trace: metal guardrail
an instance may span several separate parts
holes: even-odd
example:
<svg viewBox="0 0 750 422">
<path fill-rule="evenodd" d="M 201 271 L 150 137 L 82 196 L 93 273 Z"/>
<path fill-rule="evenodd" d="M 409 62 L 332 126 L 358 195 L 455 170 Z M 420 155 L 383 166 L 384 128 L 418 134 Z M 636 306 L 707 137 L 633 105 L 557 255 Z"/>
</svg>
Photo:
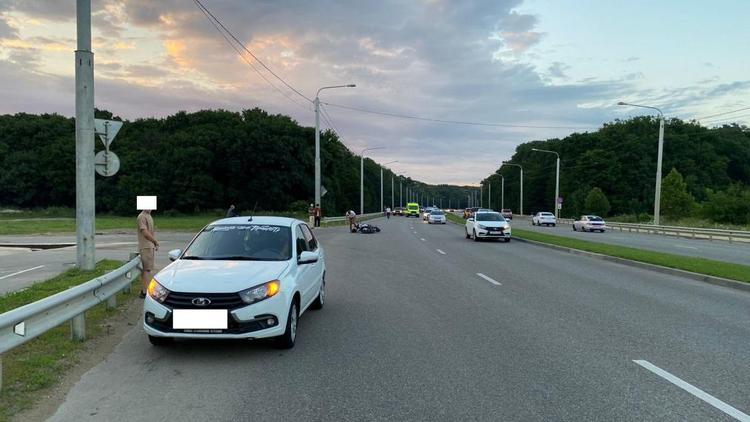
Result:
<svg viewBox="0 0 750 422">
<path fill-rule="evenodd" d="M 362 215 L 358 215 L 357 218 L 359 220 L 368 219 L 380 216 L 384 216 L 384 212 L 377 212 L 373 213 L 367 213 Z M 335 217 L 324 217 L 322 221 L 323 223 L 336 222 L 345 221 L 347 217 L 343 216 L 339 216 Z"/>
<path fill-rule="evenodd" d="M 71 321 L 71 337 L 75 340 L 82 341 L 86 338 L 85 312 L 104 301 L 110 309 L 116 307 L 116 294 L 121 291 L 129 290 L 131 282 L 139 277 L 141 272 L 140 259 L 137 254 L 131 254 L 130 261 L 117 269 L 99 277 L 40 300 L 4 313 L 0 315 L 0 388 L 2 388 L 2 354 L 37 337 L 67 321 Z"/>
<path fill-rule="evenodd" d="M 730 242 L 750 242 L 750 231 L 701 228 L 661 225 L 613 222 L 606 222 L 606 228 L 618 230 L 622 232 L 626 232 L 644 233 L 697 239 L 718 240 L 726 240 Z M 572 224 L 574 220 L 565 218 L 558 218 L 558 224 Z M 514 219 L 516 218 L 530 220 L 531 216 L 514 215 Z"/>
</svg>

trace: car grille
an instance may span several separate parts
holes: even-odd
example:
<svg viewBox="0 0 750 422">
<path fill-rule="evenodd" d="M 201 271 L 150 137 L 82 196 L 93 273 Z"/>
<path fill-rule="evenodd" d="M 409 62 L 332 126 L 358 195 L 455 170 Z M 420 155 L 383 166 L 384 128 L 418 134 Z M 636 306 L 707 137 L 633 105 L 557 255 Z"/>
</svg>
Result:
<svg viewBox="0 0 750 422">
<path fill-rule="evenodd" d="M 173 309 L 224 309 L 233 310 L 247 305 L 240 297 L 237 293 L 190 293 L 170 292 L 162 304 Z M 199 306 L 192 303 L 194 298 L 205 298 L 210 300 L 210 304 L 206 306 Z"/>
<path fill-rule="evenodd" d="M 208 330 L 196 329 L 176 329 L 172 328 L 172 316 L 170 312 L 164 320 L 155 319 L 153 322 L 149 322 L 147 318 L 143 320 L 151 327 L 159 331 L 166 333 L 184 333 L 207 334 L 242 334 L 257 331 L 276 326 L 279 320 L 273 315 L 263 315 L 257 316 L 258 320 L 241 322 L 235 320 L 232 316 L 228 316 L 228 325 L 227 329 L 212 329 Z M 272 318 L 276 321 L 274 325 L 270 325 L 266 322 L 268 318 Z M 148 315 L 153 316 L 150 312 Z"/>
</svg>

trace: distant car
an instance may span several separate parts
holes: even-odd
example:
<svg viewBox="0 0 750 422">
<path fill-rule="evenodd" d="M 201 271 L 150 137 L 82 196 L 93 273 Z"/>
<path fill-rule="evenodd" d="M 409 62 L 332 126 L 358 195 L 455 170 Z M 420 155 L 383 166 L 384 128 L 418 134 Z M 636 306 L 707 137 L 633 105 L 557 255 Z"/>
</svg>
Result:
<svg viewBox="0 0 750 422">
<path fill-rule="evenodd" d="M 274 337 L 279 347 L 290 348 L 294 346 L 298 332 L 298 318 L 308 309 L 318 309 L 323 307 L 325 296 L 325 255 L 323 249 L 306 223 L 294 219 L 279 217 L 237 217 L 222 219 L 209 224 L 198 233 L 183 252 L 179 249 L 168 252 L 171 263 L 153 277 L 148 286 L 143 308 L 143 329 L 154 346 L 168 345 L 175 338 L 200 339 L 253 339 Z"/>
<path fill-rule="evenodd" d="M 510 242 L 511 238 L 511 228 L 509 223 L 500 213 L 494 212 L 477 212 L 474 216 L 467 219 L 465 226 L 465 234 L 467 239 L 472 238 L 477 242 L 480 238 L 495 239 L 502 239 L 506 242 Z"/>
<path fill-rule="evenodd" d="M 555 215 L 549 212 L 537 212 L 532 218 L 532 225 L 542 226 L 543 225 L 547 226 L 551 225 L 552 227 L 556 226 L 556 219 Z"/>
<path fill-rule="evenodd" d="M 510 220 L 512 220 L 513 216 L 512 210 L 510 209 L 503 209 L 502 208 L 501 213 L 505 219 Z"/>
<path fill-rule="evenodd" d="M 407 206 L 404 215 L 408 217 L 419 217 L 420 211 L 419 205 L 416 203 L 407 203 Z"/>
<path fill-rule="evenodd" d="M 401 216 L 403 215 L 403 207 L 394 207 L 393 211 L 393 215 L 396 216 L 396 215 Z"/>
<path fill-rule="evenodd" d="M 431 211 L 428 217 L 428 223 L 431 224 L 446 224 L 447 220 L 445 215 L 443 211 L 438 210 L 435 210 Z"/>
<path fill-rule="evenodd" d="M 425 221 L 427 221 L 430 214 L 436 208 L 429 207 L 425 207 L 422 213 L 422 219 Z"/>
<path fill-rule="evenodd" d="M 596 231 L 605 232 L 606 228 L 605 221 L 601 217 L 594 215 L 582 215 L 578 220 L 574 221 L 573 226 L 573 231 L 590 231 L 588 232 Z"/>
</svg>

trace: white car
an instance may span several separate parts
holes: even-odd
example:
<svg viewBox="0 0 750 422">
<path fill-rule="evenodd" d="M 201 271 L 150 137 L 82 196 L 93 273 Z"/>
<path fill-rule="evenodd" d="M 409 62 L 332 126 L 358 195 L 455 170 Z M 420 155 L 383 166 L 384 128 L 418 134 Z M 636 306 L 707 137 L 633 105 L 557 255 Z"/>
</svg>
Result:
<svg viewBox="0 0 750 422">
<path fill-rule="evenodd" d="M 442 211 L 438 210 L 435 210 L 431 211 L 428 217 L 428 223 L 431 224 L 446 224 L 447 220 L 445 215 Z"/>
<path fill-rule="evenodd" d="M 551 225 L 552 226 L 556 226 L 556 219 L 555 215 L 549 212 L 537 212 L 532 218 L 532 225 L 542 226 L 543 225 L 547 226 Z"/>
<path fill-rule="evenodd" d="M 250 339 L 275 337 L 277 346 L 290 349 L 295 344 L 299 317 L 309 308 L 319 309 L 323 307 L 325 296 L 325 253 L 306 223 L 295 219 L 278 217 L 235 217 L 215 221 L 199 232 L 184 251 L 173 250 L 168 253 L 173 262 L 156 274 L 149 284 L 144 305 L 144 329 L 153 345 L 167 345 L 175 338 L 204 339 Z"/>
<path fill-rule="evenodd" d="M 425 207 L 422 213 L 422 219 L 425 221 L 427 221 L 430 214 L 434 209 L 431 207 Z"/>
<path fill-rule="evenodd" d="M 606 228 L 605 221 L 601 217 L 594 215 L 582 215 L 578 220 L 573 222 L 573 231 L 587 231 L 591 232 L 596 231 L 605 232 Z"/>
<path fill-rule="evenodd" d="M 498 212 L 476 212 L 473 217 L 468 218 L 465 224 L 466 239 L 473 238 L 476 242 L 482 238 L 495 239 L 502 239 L 506 242 L 510 242 L 511 238 L 511 227 L 507 220 Z"/>
</svg>

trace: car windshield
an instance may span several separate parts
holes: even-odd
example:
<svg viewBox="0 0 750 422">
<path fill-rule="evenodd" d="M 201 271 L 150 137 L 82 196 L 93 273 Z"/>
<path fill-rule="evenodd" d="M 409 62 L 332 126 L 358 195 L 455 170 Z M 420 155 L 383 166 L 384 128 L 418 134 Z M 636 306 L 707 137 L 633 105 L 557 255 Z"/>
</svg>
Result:
<svg viewBox="0 0 750 422">
<path fill-rule="evenodd" d="M 604 220 L 600 217 L 596 216 L 588 216 L 588 220 L 591 221 L 602 221 Z"/>
<path fill-rule="evenodd" d="M 439 216 L 444 215 L 442 211 L 436 210 L 434 210 L 429 214 L 434 215 L 435 215 Z"/>
<path fill-rule="evenodd" d="M 549 217 L 553 217 L 554 215 L 552 213 L 544 212 L 540 214 L 542 215 L 540 216 Z"/>
<path fill-rule="evenodd" d="M 290 259 L 292 255 L 291 231 L 289 227 L 270 225 L 243 224 L 239 225 L 214 225 L 206 227 L 189 246 L 181 259 L 230 260 L 284 261 Z"/>
<path fill-rule="evenodd" d="M 505 221 L 505 219 L 501 214 L 492 212 L 494 213 L 477 213 L 476 218 L 477 221 L 501 221 L 499 222 Z"/>
</svg>

